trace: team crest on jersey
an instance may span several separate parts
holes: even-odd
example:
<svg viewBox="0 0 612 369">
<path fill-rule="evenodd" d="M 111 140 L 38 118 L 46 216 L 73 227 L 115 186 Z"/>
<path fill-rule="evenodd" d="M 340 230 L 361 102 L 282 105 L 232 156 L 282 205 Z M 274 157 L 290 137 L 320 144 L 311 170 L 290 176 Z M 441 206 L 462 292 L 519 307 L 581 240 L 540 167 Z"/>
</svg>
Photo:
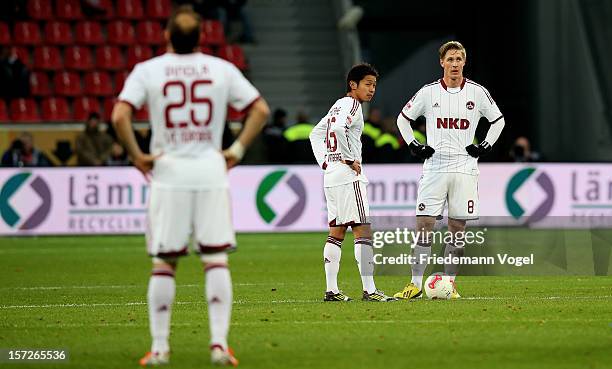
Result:
<svg viewBox="0 0 612 369">
<path fill-rule="evenodd" d="M 469 110 L 473 110 L 475 106 L 474 102 L 472 101 L 468 101 L 466 104 L 466 108 Z"/>
<path fill-rule="evenodd" d="M 412 105 L 411 105 L 410 101 L 408 102 L 407 102 L 404 108 L 404 109 L 408 110 L 410 109 Z"/>
<path fill-rule="evenodd" d="M 425 206 L 426 207 L 424 203 L 420 203 L 418 206 L 418 209 L 421 211 L 425 210 Z"/>
</svg>

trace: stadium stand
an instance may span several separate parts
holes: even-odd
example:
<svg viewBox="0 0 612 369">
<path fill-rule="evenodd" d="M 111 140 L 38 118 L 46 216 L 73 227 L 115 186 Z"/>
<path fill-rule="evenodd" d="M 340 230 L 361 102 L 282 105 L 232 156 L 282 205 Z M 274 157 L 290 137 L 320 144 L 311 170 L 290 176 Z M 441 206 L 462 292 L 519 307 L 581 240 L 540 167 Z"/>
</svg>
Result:
<svg viewBox="0 0 612 369">
<path fill-rule="evenodd" d="M 30 70 L 30 83 L 31 97 L 23 99 L 0 100 L 0 121 L 17 123 L 75 121 L 82 121 L 90 111 L 99 111 L 106 121 L 110 118 L 113 100 L 121 90 L 126 77 L 136 63 L 166 52 L 163 31 L 172 6 L 171 0 L 97 0 L 98 11 L 90 14 L 80 0 L 27 0 L 26 10 L 28 18 L 13 22 L 0 22 L 0 46 L 13 48 L 16 55 Z M 233 63 L 243 71 L 249 68 L 241 46 L 227 44 L 223 24 L 217 20 L 204 20 L 201 32 L 202 37 L 200 50 L 204 53 L 221 57 Z M 143 110 L 135 113 L 136 120 L 146 120 L 149 114 Z"/>
</svg>

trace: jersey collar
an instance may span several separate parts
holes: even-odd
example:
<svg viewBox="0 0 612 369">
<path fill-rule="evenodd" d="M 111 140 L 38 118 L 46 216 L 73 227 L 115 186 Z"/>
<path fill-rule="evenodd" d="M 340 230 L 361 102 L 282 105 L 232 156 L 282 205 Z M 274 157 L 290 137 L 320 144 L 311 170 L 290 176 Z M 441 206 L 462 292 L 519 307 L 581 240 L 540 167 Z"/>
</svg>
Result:
<svg viewBox="0 0 612 369">
<path fill-rule="evenodd" d="M 443 78 L 442 78 L 439 80 L 441 85 L 444 89 L 448 91 L 448 87 L 445 82 Z M 468 78 L 463 77 L 460 87 L 460 90 L 462 90 L 466 83 L 467 79 Z"/>
</svg>

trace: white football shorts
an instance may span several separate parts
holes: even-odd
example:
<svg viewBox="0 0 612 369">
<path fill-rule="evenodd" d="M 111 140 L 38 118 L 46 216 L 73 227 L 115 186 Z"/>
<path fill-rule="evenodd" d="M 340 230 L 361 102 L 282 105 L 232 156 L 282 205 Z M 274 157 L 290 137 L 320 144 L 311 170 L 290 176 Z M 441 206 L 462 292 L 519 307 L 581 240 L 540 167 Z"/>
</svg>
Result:
<svg viewBox="0 0 612 369">
<path fill-rule="evenodd" d="M 448 203 L 448 217 L 453 219 L 468 220 L 478 219 L 479 213 L 478 184 L 478 175 L 472 175 L 461 173 L 445 173 L 429 172 L 423 174 L 419 182 L 416 209 L 416 216 L 442 216 L 445 204 Z"/>
<path fill-rule="evenodd" d="M 193 237 L 195 251 L 200 254 L 209 254 L 234 250 L 236 243 L 231 214 L 231 204 L 229 192 L 227 188 L 203 190 L 184 190 L 161 188 L 152 185 L 148 212 L 147 249 L 149 255 L 160 257 L 174 257 L 188 254 L 190 241 Z"/>
<path fill-rule="evenodd" d="M 369 224 L 369 205 L 367 196 L 366 183 L 360 181 L 356 181 L 351 183 L 330 187 L 325 187 L 324 190 L 326 199 L 328 214 L 328 220 L 329 226 L 344 226 L 364 224 Z"/>
</svg>

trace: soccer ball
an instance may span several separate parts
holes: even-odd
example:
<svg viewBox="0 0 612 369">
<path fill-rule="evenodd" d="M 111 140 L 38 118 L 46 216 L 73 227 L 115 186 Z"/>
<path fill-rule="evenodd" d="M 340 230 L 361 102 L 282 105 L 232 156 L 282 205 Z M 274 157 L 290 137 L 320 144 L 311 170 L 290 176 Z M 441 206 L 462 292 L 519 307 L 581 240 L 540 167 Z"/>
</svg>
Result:
<svg viewBox="0 0 612 369">
<path fill-rule="evenodd" d="M 424 284 L 424 288 L 426 296 L 430 299 L 450 299 L 454 288 L 453 282 L 451 281 L 451 277 L 443 273 L 434 273 L 428 277 Z"/>
</svg>

